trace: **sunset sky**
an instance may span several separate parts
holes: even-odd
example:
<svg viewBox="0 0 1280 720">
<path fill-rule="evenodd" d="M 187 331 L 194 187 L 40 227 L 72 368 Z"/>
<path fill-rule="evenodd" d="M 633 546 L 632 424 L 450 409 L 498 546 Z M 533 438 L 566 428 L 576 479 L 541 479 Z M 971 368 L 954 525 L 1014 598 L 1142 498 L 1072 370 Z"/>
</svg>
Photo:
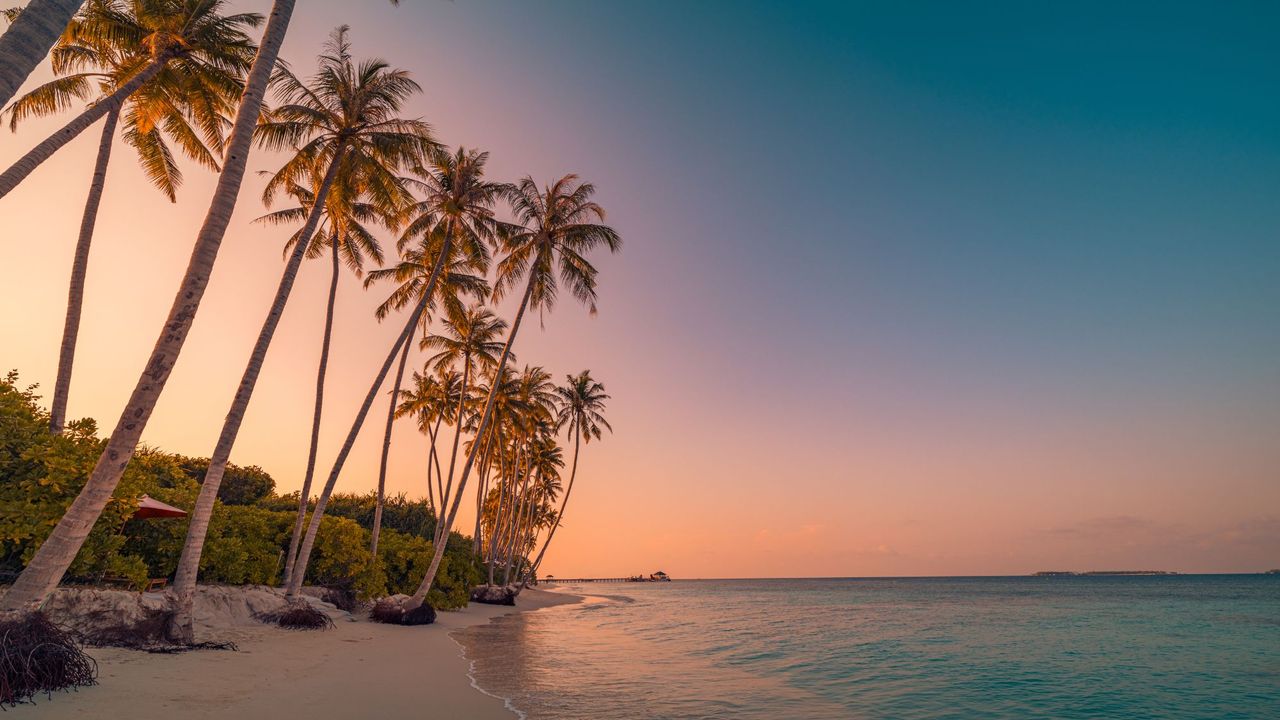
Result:
<svg viewBox="0 0 1280 720">
<path fill-rule="evenodd" d="M 549 180 L 571 171 L 592 182 L 626 244 L 619 255 L 593 257 L 602 272 L 600 312 L 594 319 L 565 296 L 555 313 L 525 326 L 515 352 L 562 377 L 586 368 L 608 388 L 613 435 L 584 447 L 572 504 L 543 569 L 558 576 L 666 571 L 676 577 L 1016 574 L 1045 569 L 1253 571 L 1280 566 L 1280 197 L 1280 12 L 1274 4 L 1112 4 L 938 3 L 542 2 L 301 0 L 282 55 L 302 74 L 334 25 L 351 24 L 354 52 L 410 69 L 426 91 L 406 111 L 432 123 L 443 143 L 488 149 L 493 178 Z M 176 205 L 147 184 L 129 146 L 116 145 L 90 267 L 70 415 L 91 416 L 109 433 L 155 339 L 209 203 L 214 176 L 191 165 Z M 208 456 L 280 274 L 285 229 L 260 227 L 262 178 L 249 176 L 193 332 L 144 437 L 149 445 Z M 51 394 L 74 243 L 99 135 L 96 125 L 0 201 L 0 363 Z M 302 271 L 231 461 L 268 469 L 282 493 L 298 489 L 305 464 L 328 265 L 311 260 Z M 343 277 L 318 474 L 324 474 L 402 320 L 377 325 L 371 311 L 386 295 Z M 389 491 L 424 495 L 426 440 L 407 422 L 395 434 Z M 338 487 L 341 492 L 374 488 L 385 399 L 378 402 Z M 70 116 L 2 131 L 0 161 L 6 166 Z M 257 152 L 250 171 L 275 170 L 282 157 Z M 266 13 L 266 0 L 234 6 Z"/>
</svg>

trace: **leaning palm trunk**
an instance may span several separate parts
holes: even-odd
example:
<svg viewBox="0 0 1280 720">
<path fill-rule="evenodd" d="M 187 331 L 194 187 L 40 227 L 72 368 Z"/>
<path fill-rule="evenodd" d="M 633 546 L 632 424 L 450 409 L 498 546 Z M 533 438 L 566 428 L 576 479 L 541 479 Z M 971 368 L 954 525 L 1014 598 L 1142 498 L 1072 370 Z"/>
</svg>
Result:
<svg viewBox="0 0 1280 720">
<path fill-rule="evenodd" d="M 574 433 L 575 445 L 570 477 L 560 508 L 539 553 L 530 567 L 530 576 L 536 578 L 536 573 L 549 546 L 563 518 L 574 483 L 578 461 L 580 443 L 581 437 L 577 430 L 576 424 L 571 423 L 570 430 Z"/>
<path fill-rule="evenodd" d="M 85 0 L 31 0 L 0 38 L 0 107 L 7 105 L 31 72 L 41 63 Z"/>
<path fill-rule="evenodd" d="M 470 376 L 470 353 L 466 352 L 464 356 L 463 365 L 464 369 L 462 376 L 460 392 L 455 414 L 454 434 L 448 470 L 448 481 L 442 494 L 442 505 L 446 505 L 449 494 L 452 489 L 455 467 L 455 462 L 463 429 L 463 415 L 467 396 L 468 384 Z"/>
<path fill-rule="evenodd" d="M 399 396 L 406 364 L 411 345 L 407 340 L 404 344 L 393 387 L 381 454 L 379 475 L 373 525 L 371 531 L 371 558 L 376 561 L 379 537 L 385 499 L 385 483 L 397 401 Z"/>
<path fill-rule="evenodd" d="M 90 106 L 78 116 L 56 131 L 17 161 L 0 176 L 0 197 L 5 196 L 42 163 L 104 115 L 118 111 L 125 100 L 135 91 L 161 71 L 173 56 L 166 52 L 155 58 L 142 70 L 108 96 Z"/>
<path fill-rule="evenodd" d="M 498 540 L 502 533 L 505 506 L 510 484 L 506 471 L 505 448 L 500 447 L 497 452 L 499 465 L 498 490 L 498 504 L 495 513 L 486 554 L 488 584 L 493 586 L 495 578 L 495 564 Z"/>
<path fill-rule="evenodd" d="M 68 398 L 82 309 L 90 249 L 103 190 L 119 114 L 117 108 L 108 112 L 104 125 L 96 160 L 88 197 L 85 206 L 74 256 L 66 317 L 59 358 L 58 372 L 50 412 L 50 428 L 52 433 L 60 434 L 64 429 Z"/>
<path fill-rule="evenodd" d="M 204 223 L 198 235 L 189 265 L 176 294 L 170 313 L 142 374 L 86 484 L 4 598 L 0 609 L 36 608 L 57 585 L 116 488 L 179 355 L 197 311 L 235 205 L 267 85 L 292 14 L 295 0 L 275 0 L 272 13 L 250 73 L 229 141 L 225 161 Z"/>
<path fill-rule="evenodd" d="M 472 448 L 463 467 L 456 492 L 444 523 L 444 529 L 441 535 L 447 541 L 436 544 L 431 562 L 421 584 L 407 605 L 407 609 L 415 609 L 423 603 L 432 586 L 445 552 L 449 532 L 452 527 L 471 470 L 482 443 L 473 442 Z M 494 374 L 495 379 L 490 388 L 483 413 L 475 437 L 483 438 L 488 429 L 497 395 L 498 385 L 510 356 L 511 351 L 532 293 L 534 274 L 530 274 L 522 300 L 512 325 L 511 330 Z"/>
<path fill-rule="evenodd" d="M 522 533 L 524 520 L 530 500 L 529 488 L 531 484 L 532 469 L 531 465 L 532 457 L 531 451 L 526 462 L 526 468 L 517 493 L 518 501 L 515 507 L 509 526 L 508 538 L 505 547 L 503 561 L 503 584 L 509 584 L 512 562 L 518 547 L 519 540 Z"/>
<path fill-rule="evenodd" d="M 203 546 L 224 472 L 272 340 L 287 303 L 308 245 L 324 211 L 324 204 L 337 176 L 343 149 L 339 146 L 319 188 L 314 202 L 287 263 L 271 306 L 252 351 L 208 466 L 195 507 L 190 517 L 186 539 L 176 572 L 173 593 L 177 613 L 173 627 L 175 639 L 189 644 L 194 641 L 192 606 Z"/>
<path fill-rule="evenodd" d="M 484 500 L 487 495 L 489 484 L 489 472 L 492 460 L 490 451 L 486 450 L 481 460 L 481 467 L 479 473 L 479 486 L 476 496 L 476 514 L 475 527 L 473 535 L 473 556 L 479 557 L 483 548 L 482 533 L 482 525 Z"/>
<path fill-rule="evenodd" d="M 299 548 L 293 574 L 287 587 L 287 596 L 296 597 L 304 580 L 309 559 L 323 517 L 324 511 L 342 469 L 378 391 L 386 377 L 394 360 L 402 345 L 410 342 L 414 330 L 417 326 L 431 296 L 450 250 L 450 241 L 446 238 L 419 302 L 410 315 L 408 322 L 389 353 L 362 404 L 340 451 L 324 487 L 318 499 L 305 535 Z"/>
<path fill-rule="evenodd" d="M 333 327 L 335 303 L 340 271 L 338 242 L 334 242 L 331 249 L 332 263 L 331 279 L 326 310 L 326 316 L 317 376 L 313 419 L 306 470 L 299 498 L 298 509 L 293 528 L 282 584 L 288 585 L 293 571 L 298 546 L 303 533 L 317 456 L 323 404 L 325 380 Z"/>
</svg>

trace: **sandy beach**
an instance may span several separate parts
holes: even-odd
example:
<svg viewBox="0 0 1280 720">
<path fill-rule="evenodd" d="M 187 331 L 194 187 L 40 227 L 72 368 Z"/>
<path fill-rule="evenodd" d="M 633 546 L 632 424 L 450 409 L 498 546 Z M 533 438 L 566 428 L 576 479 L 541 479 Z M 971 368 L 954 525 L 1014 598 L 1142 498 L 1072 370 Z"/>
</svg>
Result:
<svg viewBox="0 0 1280 720">
<path fill-rule="evenodd" d="M 413 628 L 375 624 L 362 620 L 339 620 L 334 630 L 318 632 L 290 631 L 272 627 L 229 630 L 224 637 L 236 641 L 240 651 L 199 651 L 170 656 L 118 649 L 90 649 L 99 666 L 99 684 L 10 709 L 7 716 L 44 720 L 64 718 L 130 718 L 134 720 L 185 718 L 233 718 L 244 720 L 304 717 L 314 720 L 358 718 L 368 716 L 418 716 L 428 712 L 432 717 L 508 720 L 515 716 L 500 700 L 473 687 L 461 648 L 450 636 L 451 632 L 506 614 L 577 602 L 580 597 L 556 592 L 526 590 L 515 608 L 474 604 L 459 612 L 442 612 L 434 625 Z"/>
</svg>

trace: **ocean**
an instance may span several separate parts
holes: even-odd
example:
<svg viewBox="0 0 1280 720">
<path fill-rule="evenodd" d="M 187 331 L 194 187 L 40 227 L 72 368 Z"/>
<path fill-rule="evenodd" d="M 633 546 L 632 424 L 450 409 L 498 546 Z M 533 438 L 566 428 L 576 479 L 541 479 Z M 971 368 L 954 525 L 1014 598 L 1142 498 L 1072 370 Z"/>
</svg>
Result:
<svg viewBox="0 0 1280 720">
<path fill-rule="evenodd" d="M 500 697 L 527 720 L 631 718 L 857 718 L 897 720 L 993 718 L 1032 719 L 1158 718 L 1163 720 L 1280 718 L 1280 576 L 1247 575 L 1177 576 L 748 580 L 566 585 L 562 589 L 590 596 L 586 603 L 511 615 L 458 633 L 478 687 Z"/>
</svg>

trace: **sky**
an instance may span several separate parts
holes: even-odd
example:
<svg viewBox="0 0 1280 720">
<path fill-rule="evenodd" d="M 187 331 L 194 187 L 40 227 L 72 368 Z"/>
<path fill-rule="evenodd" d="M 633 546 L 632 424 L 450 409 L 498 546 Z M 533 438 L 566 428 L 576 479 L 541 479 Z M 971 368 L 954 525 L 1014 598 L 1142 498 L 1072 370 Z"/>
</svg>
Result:
<svg viewBox="0 0 1280 720">
<path fill-rule="evenodd" d="M 1188 572 L 1249 572 L 1280 566 L 1280 72 L 1280 11 L 1272 4 L 815 3 L 414 0 L 400 4 L 303 0 L 282 55 L 303 72 L 332 27 L 349 23 L 355 53 L 411 70 L 425 90 L 405 111 L 432 123 L 441 142 L 490 150 L 492 178 L 550 180 L 571 171 L 594 183 L 624 250 L 593 257 L 602 274 L 597 318 L 568 299 L 518 337 L 519 362 L 542 365 L 559 377 L 588 368 L 607 388 L 613 434 L 583 447 L 573 499 L 543 570 L 564 577 L 666 571 L 676 578 L 1016 574 L 1040 570 L 1161 569 Z M 104 433 L 114 424 L 164 319 L 213 189 L 213 175 L 191 166 L 176 205 L 148 186 L 127 146 L 116 146 L 94 244 L 69 414 L 97 418 Z M 263 179 L 249 175 L 194 329 L 144 436 L 145 443 L 190 455 L 209 455 L 279 275 L 286 231 L 257 225 Z M 73 246 L 98 138 L 95 126 L 0 201 L 0 364 L 51 393 Z M 328 268 L 315 260 L 303 267 L 231 460 L 268 469 L 282 493 L 302 485 Z M 399 324 L 372 319 L 384 292 L 342 278 L 319 464 L 326 471 Z M 395 433 L 388 490 L 424 495 L 426 441 L 407 423 Z M 378 401 L 337 489 L 373 489 L 385 406 Z M 6 166 L 60 123 L 41 120 L 0 139 L 0 159 Z M 255 152 L 250 171 L 274 170 L 282 157 Z M 267 12 L 266 0 L 233 5 Z"/>
</svg>

